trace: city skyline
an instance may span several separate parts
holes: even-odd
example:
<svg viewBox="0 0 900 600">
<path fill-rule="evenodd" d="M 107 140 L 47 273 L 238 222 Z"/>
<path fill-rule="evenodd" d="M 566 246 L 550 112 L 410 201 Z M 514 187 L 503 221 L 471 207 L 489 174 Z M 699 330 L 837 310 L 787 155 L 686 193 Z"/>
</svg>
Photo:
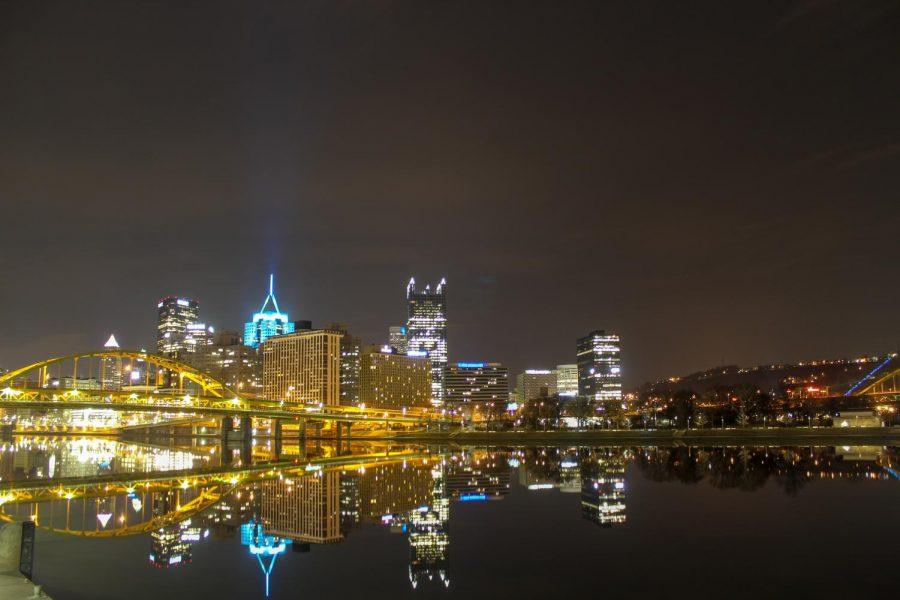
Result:
<svg viewBox="0 0 900 600">
<path fill-rule="evenodd" d="M 633 389 L 640 385 L 663 380 L 669 377 L 688 375 L 723 366 L 753 367 L 765 365 L 784 364 L 801 364 L 805 362 L 842 359 L 851 359 L 863 357 L 876 357 L 898 352 L 889 348 L 876 352 L 868 352 L 864 351 L 852 354 L 846 353 L 835 356 L 811 356 L 791 357 L 780 361 L 764 358 L 758 363 L 742 363 L 723 360 L 708 365 L 695 365 L 683 371 L 660 373 L 641 378 L 629 375 L 628 365 L 630 358 L 631 348 L 626 348 L 622 362 L 625 366 L 621 377 L 623 390 Z M 179 342 L 178 349 L 183 352 L 184 339 L 188 342 L 188 348 L 192 340 L 188 325 L 195 325 L 204 329 L 206 335 L 210 336 L 208 344 L 212 342 L 212 337 L 216 331 L 236 334 L 242 337 L 253 323 L 249 322 L 240 322 L 242 317 L 226 318 L 225 325 L 220 325 L 216 319 L 208 319 L 206 311 L 202 318 L 198 313 L 203 300 L 183 295 L 169 295 L 157 302 L 157 310 L 162 311 L 165 302 L 170 302 L 174 306 L 180 308 L 179 301 L 186 307 L 190 304 L 189 314 L 179 318 L 187 336 Z M 554 361 L 574 361 L 576 357 L 576 342 L 580 340 L 582 334 L 578 334 L 577 339 L 571 340 L 572 351 L 570 356 L 552 357 L 540 360 L 525 358 L 519 367 L 510 367 L 510 373 L 522 373 L 537 368 L 544 369 L 546 364 L 550 370 L 554 369 Z M 287 321 L 288 314 L 279 312 L 272 289 L 274 274 L 270 276 L 270 287 L 264 303 L 263 310 L 272 300 L 275 305 L 274 314 L 283 319 L 291 328 L 284 333 L 292 333 L 294 324 L 301 321 Z M 349 329 L 354 336 L 363 340 L 363 344 L 379 344 L 385 336 L 374 333 L 372 339 L 364 338 L 351 325 Z M 135 350 L 153 347 L 152 334 L 142 336 L 143 342 L 135 344 L 126 344 L 126 348 Z M 157 316 L 158 321 L 155 327 L 157 352 L 163 347 L 160 329 L 162 317 Z M 478 356 L 477 362 L 499 362 L 507 364 L 503 357 L 489 356 Z M 336 325 L 334 320 L 313 321 L 314 329 L 327 328 Z M 448 354 L 448 364 L 454 364 L 458 362 L 471 362 L 472 359 Z M 0 363 L 0 369 L 18 365 L 12 361 L 8 364 Z M 114 338 L 121 329 L 107 328 Z M 254 319 L 264 313 L 250 311 L 244 314 L 253 314 Z M 84 348 L 85 350 L 100 348 L 98 343 Z M 407 301 L 410 288 L 413 284 L 414 277 L 407 285 Z M 448 329 L 453 331 L 453 319 L 448 319 Z M 398 327 L 389 326 L 391 338 Z M 439 287 L 446 285 L 445 279 L 441 279 Z M 537 354 L 546 355 L 546 352 L 538 350 Z M 27 360 L 21 360 L 18 364 L 24 364 Z M 515 391 L 512 384 L 510 390 Z M 385 323 L 392 319 L 386 318 Z M 83 334 L 78 338 L 85 338 Z M 170 353 L 163 351 L 164 355 Z M 382 329 L 387 329 L 386 324 Z M 618 335 L 617 330 L 613 335 Z M 408 328 L 403 326 L 404 331 Z"/>
<path fill-rule="evenodd" d="M 883 597 L 896 587 L 896 507 L 900 497 L 900 330 L 897 231 L 900 220 L 900 2 L 893 0 L 786 0 L 770 2 L 374 0 L 85 2 L 9 0 L 0 3 L 0 323 L 0 596 L 5 600 L 89 598 L 402 598 L 737 597 Z"/>
</svg>

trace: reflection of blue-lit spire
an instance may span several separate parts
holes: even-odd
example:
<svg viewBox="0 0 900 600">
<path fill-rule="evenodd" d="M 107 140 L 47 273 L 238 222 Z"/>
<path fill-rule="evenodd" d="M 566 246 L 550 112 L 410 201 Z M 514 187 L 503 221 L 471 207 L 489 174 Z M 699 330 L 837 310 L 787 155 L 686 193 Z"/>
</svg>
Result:
<svg viewBox="0 0 900 600">
<path fill-rule="evenodd" d="M 283 539 L 269 535 L 265 535 L 262 524 L 255 521 L 251 521 L 242 525 L 240 531 L 241 543 L 248 546 L 250 554 L 255 556 L 265 577 L 265 594 L 268 598 L 270 591 L 270 578 L 277 556 L 284 553 L 287 547 L 293 541 Z M 270 558 L 267 565 L 265 559 Z"/>
<path fill-rule="evenodd" d="M 290 321 L 287 313 L 281 313 L 274 292 L 274 275 L 270 273 L 270 280 L 269 291 L 259 312 L 253 314 L 252 321 L 245 323 L 244 336 L 244 344 L 253 347 L 259 347 L 267 338 L 277 335 L 291 333 L 295 330 L 294 323 Z"/>
</svg>

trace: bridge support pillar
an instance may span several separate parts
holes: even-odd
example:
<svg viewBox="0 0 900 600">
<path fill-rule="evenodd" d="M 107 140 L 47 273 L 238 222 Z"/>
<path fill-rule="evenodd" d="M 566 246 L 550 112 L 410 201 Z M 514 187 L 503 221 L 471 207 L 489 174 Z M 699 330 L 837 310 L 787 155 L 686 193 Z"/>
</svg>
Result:
<svg viewBox="0 0 900 600">
<path fill-rule="evenodd" d="M 282 428 L 282 420 L 276 418 L 273 422 L 272 431 L 274 439 L 274 452 L 276 459 L 280 458 L 282 450 L 282 441 L 283 437 Z"/>
<path fill-rule="evenodd" d="M 223 441 L 223 442 L 227 442 L 230 434 L 233 430 L 233 418 L 229 416 L 222 418 L 220 428 L 220 435 Z"/>
<path fill-rule="evenodd" d="M 240 427 L 242 435 L 242 441 L 245 443 L 251 443 L 253 434 L 253 426 L 252 417 L 246 416 L 241 417 Z"/>
<path fill-rule="evenodd" d="M 241 430 L 241 457 L 242 465 L 249 466 L 252 461 L 252 453 L 253 425 L 252 417 L 244 416 L 241 420 L 240 426 Z"/>
</svg>

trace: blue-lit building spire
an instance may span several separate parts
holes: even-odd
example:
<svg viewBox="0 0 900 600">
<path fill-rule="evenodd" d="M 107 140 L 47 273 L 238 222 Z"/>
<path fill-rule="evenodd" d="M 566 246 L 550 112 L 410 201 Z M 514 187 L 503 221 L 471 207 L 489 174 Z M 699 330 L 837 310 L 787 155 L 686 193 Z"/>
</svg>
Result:
<svg viewBox="0 0 900 600">
<path fill-rule="evenodd" d="M 280 311 L 274 292 L 274 275 L 270 273 L 269 288 L 268 293 L 259 312 L 253 314 L 252 321 L 245 323 L 244 334 L 244 344 L 256 348 L 270 337 L 294 332 L 295 328 L 294 323 L 289 320 L 288 314 Z"/>
</svg>

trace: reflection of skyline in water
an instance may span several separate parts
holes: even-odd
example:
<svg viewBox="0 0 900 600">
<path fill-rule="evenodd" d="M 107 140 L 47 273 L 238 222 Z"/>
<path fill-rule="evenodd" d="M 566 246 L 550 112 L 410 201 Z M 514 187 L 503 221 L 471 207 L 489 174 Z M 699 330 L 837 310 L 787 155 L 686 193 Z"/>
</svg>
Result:
<svg viewBox="0 0 900 600">
<path fill-rule="evenodd" d="M 489 502 L 507 497 L 514 481 L 523 493 L 571 495 L 571 515 L 602 527 L 627 527 L 627 477 L 639 475 L 647 481 L 710 485 L 715 488 L 755 491 L 771 483 L 793 496 L 808 485 L 835 480 L 873 482 L 896 478 L 896 449 L 881 447 L 793 447 L 789 448 L 681 447 L 556 447 L 513 449 L 484 449 L 432 450 L 432 457 L 365 466 L 349 464 L 338 468 L 306 467 L 274 467 L 263 480 L 241 483 L 205 509 L 179 522 L 170 523 L 149 532 L 149 563 L 156 568 L 184 567 L 192 563 L 195 544 L 239 539 L 260 567 L 263 587 L 277 586 L 276 560 L 281 554 L 313 552 L 316 545 L 343 543 L 359 528 L 379 527 L 407 539 L 409 581 L 414 590 L 432 581 L 450 587 L 450 522 L 455 504 Z M 106 476 L 111 473 L 159 472 L 188 465 L 214 466 L 218 460 L 208 448 L 198 450 L 143 447 L 106 440 L 21 441 L 5 445 L 0 461 L 4 481 L 37 481 L 50 478 Z M 192 486 L 144 495 L 138 488 L 122 497 L 96 498 L 85 530 L 102 531 L 123 512 L 152 519 L 176 512 L 203 493 Z M 57 520 L 66 502 L 58 499 Z M 40 524 L 46 524 L 48 509 L 44 507 Z M 17 514 L 37 514 L 32 506 Z M 7 514 L 16 514 L 9 506 L 3 506 Z"/>
</svg>

